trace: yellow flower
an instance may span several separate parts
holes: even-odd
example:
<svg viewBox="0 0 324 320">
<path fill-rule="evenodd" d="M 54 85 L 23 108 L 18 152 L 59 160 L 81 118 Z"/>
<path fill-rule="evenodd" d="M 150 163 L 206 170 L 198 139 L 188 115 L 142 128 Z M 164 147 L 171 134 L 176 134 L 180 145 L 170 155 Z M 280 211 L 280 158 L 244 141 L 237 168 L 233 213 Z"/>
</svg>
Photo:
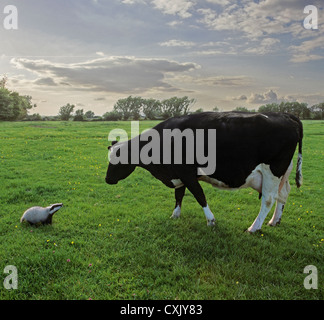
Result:
<svg viewBox="0 0 324 320">
<path fill-rule="evenodd" d="M 101 227 L 101 224 L 99 224 L 99 227 Z"/>
<path fill-rule="evenodd" d="M 73 246 L 74 242 L 74 241 L 72 241 L 71 243 Z"/>
</svg>

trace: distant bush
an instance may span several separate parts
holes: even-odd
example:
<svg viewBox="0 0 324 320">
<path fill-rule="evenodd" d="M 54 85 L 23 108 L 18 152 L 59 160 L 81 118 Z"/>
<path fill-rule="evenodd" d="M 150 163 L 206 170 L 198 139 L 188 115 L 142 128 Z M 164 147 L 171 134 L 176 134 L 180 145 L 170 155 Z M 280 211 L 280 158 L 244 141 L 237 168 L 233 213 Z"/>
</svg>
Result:
<svg viewBox="0 0 324 320">
<path fill-rule="evenodd" d="M 106 112 L 103 116 L 103 120 L 108 121 L 117 121 L 122 119 L 122 113 L 116 111 L 112 111 L 110 112 Z"/>
</svg>

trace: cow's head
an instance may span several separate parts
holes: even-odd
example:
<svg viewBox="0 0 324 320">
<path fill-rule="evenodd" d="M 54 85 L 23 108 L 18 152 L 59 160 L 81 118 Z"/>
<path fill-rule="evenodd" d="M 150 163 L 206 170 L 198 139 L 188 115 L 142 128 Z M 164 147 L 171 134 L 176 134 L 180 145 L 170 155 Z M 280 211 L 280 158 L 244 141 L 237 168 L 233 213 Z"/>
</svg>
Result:
<svg viewBox="0 0 324 320">
<path fill-rule="evenodd" d="M 117 184 L 121 180 L 126 178 L 135 170 L 136 166 L 130 163 L 128 155 L 128 141 L 117 143 L 117 141 L 113 141 L 111 146 L 107 147 L 110 152 L 110 161 L 107 172 L 105 180 L 107 184 Z M 125 149 L 127 149 L 126 151 L 125 153 Z M 126 155 L 126 157 L 122 155 Z"/>
</svg>

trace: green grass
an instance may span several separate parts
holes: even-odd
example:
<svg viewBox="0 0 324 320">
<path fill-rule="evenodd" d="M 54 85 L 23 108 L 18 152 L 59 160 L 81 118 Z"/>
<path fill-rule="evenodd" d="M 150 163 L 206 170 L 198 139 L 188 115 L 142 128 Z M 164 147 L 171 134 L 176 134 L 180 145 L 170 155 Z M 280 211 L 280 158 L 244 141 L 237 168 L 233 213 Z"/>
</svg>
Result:
<svg viewBox="0 0 324 320">
<path fill-rule="evenodd" d="M 324 299 L 324 266 L 323 262 L 324 244 L 323 197 L 324 121 L 304 121 L 303 166 L 304 183 L 299 191 L 294 184 L 295 166 L 290 178 L 292 189 L 279 227 L 272 228 L 266 225 L 272 214 L 268 216 L 260 233 L 252 235 L 244 233 L 258 214 L 260 203 L 257 192 L 250 189 L 231 191 L 216 190 L 207 184 L 202 184 L 217 224 L 214 231 L 207 227 L 203 211 L 188 191 L 184 198 L 181 218 L 177 220 L 170 219 L 174 205 L 174 191 L 165 187 L 144 170 L 138 169 L 127 179 L 113 186 L 107 185 L 104 180 L 107 168 L 107 139 L 109 131 L 120 126 L 130 132 L 130 124 L 126 122 L 87 123 L 65 122 L 3 122 L 0 125 L 0 299 Z M 62 201 L 65 206 L 53 217 L 53 225 L 36 228 L 20 223 L 19 219 L 27 208 L 37 205 L 45 206 Z M 306 290 L 302 284 L 306 276 L 303 272 L 306 265 L 315 265 L 318 270 L 318 290 Z M 2 271 L 9 264 L 18 268 L 18 290 L 7 290 L 1 285 L 7 275 Z M 141 130 L 152 126 L 157 122 L 141 122 Z"/>
</svg>

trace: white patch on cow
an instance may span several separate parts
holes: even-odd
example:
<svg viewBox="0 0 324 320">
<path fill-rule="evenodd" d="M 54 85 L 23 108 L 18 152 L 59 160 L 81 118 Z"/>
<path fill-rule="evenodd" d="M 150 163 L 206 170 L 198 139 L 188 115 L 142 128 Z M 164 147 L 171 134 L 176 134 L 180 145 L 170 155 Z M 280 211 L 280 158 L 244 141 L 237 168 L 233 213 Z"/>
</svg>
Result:
<svg viewBox="0 0 324 320">
<path fill-rule="evenodd" d="M 210 226 L 214 226 L 215 224 L 215 218 L 213 214 L 209 208 L 208 203 L 206 207 L 203 207 L 204 213 L 206 217 L 207 221 L 207 225 Z"/>
<path fill-rule="evenodd" d="M 270 166 L 265 164 L 260 164 L 260 168 L 262 176 L 262 193 L 261 208 L 259 213 L 252 225 L 248 228 L 248 232 L 252 233 L 258 230 L 260 230 L 263 223 L 267 215 L 271 209 L 274 203 L 278 198 L 278 192 L 280 183 L 282 178 L 275 177 L 271 171 Z"/>
<path fill-rule="evenodd" d="M 184 185 L 182 181 L 179 179 L 172 179 L 171 181 L 176 189 L 177 188 L 184 186 L 182 185 Z"/>
<path fill-rule="evenodd" d="M 260 193 L 262 192 L 262 182 L 263 178 L 262 173 L 262 169 L 265 164 L 259 164 L 246 179 L 245 183 L 239 188 L 246 188 L 250 187 L 252 188 Z"/>
<path fill-rule="evenodd" d="M 259 114 L 268 119 L 269 117 L 263 114 Z"/>
<path fill-rule="evenodd" d="M 178 204 L 176 208 L 175 208 L 171 217 L 172 218 L 176 219 L 180 217 L 181 212 L 181 208 Z"/>
</svg>

